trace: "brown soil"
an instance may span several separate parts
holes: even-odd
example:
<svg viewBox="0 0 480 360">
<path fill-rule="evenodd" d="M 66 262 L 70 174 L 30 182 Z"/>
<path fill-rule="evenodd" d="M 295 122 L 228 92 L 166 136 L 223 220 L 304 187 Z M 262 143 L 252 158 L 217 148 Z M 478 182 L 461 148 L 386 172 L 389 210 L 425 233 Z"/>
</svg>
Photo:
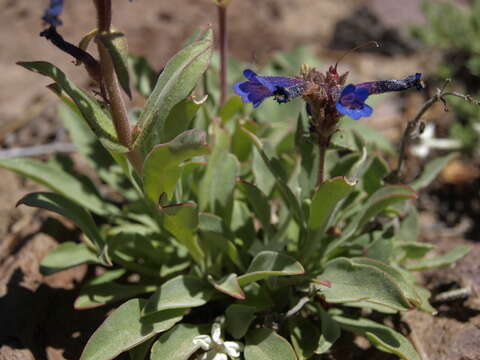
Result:
<svg viewBox="0 0 480 360">
<path fill-rule="evenodd" d="M 3 180 L 0 199 L 0 359 L 76 359 L 89 336 L 105 317 L 110 308 L 74 312 L 73 305 L 79 285 L 94 271 L 84 266 L 47 277 L 39 275 L 38 267 L 43 256 L 60 241 L 75 239 L 77 234 L 68 223 L 49 214 L 25 207 L 15 208 L 15 203 L 25 194 L 40 187 L 1 169 L 0 176 Z M 344 69 L 352 70 L 352 80 L 363 80 L 399 77 L 428 68 L 423 56 L 412 50 L 396 53 L 397 43 L 404 41 L 405 31 L 391 32 L 389 27 L 424 20 L 416 8 L 418 0 L 404 0 L 400 9 L 396 0 L 232 0 L 230 14 L 231 54 L 253 65 L 261 64 L 276 51 L 292 49 L 300 45 L 312 45 L 318 54 L 337 58 L 349 44 L 349 34 L 338 34 L 335 25 L 341 21 L 356 32 L 370 32 L 372 26 L 359 22 L 357 9 L 365 5 L 376 23 L 374 36 L 385 40 L 387 54 L 363 53 L 352 56 L 342 63 Z M 74 66 L 70 59 L 37 35 L 42 29 L 40 17 L 48 0 L 0 0 L 0 32 L 2 85 L 0 89 L 0 145 L 4 148 L 29 146 L 61 139 L 63 135 L 55 116 L 56 98 L 44 88 L 48 81 L 15 65 L 16 61 L 43 60 L 53 62 L 78 84 L 85 85 L 87 80 L 83 72 Z M 425 356 L 423 360 L 480 360 L 480 323 L 478 298 L 480 251 L 476 243 L 469 242 L 473 251 L 453 269 L 427 272 L 422 279 L 433 292 L 447 283 L 473 287 L 473 294 L 467 301 L 441 305 L 439 316 L 433 317 L 411 311 L 402 318 L 412 330 L 411 337 Z M 145 1 L 115 0 L 114 22 L 128 37 L 131 53 L 146 56 L 159 70 L 193 30 L 216 22 L 216 10 L 207 0 Z M 60 32 L 69 41 L 78 42 L 82 35 L 95 27 L 91 1 L 67 1 Z M 399 131 L 403 126 L 402 104 L 392 99 L 385 99 L 368 122 L 394 139 L 398 139 Z M 424 218 L 429 220 L 437 234 L 426 223 L 423 231 L 425 240 L 438 243 L 441 251 L 463 243 L 465 231 L 456 232 L 455 237 L 442 236 L 442 216 L 426 210 Z M 387 355 L 355 348 L 348 356 L 337 350 L 337 359 L 388 359 Z M 408 104 L 419 104 L 423 100 L 417 94 L 403 99 Z"/>
</svg>

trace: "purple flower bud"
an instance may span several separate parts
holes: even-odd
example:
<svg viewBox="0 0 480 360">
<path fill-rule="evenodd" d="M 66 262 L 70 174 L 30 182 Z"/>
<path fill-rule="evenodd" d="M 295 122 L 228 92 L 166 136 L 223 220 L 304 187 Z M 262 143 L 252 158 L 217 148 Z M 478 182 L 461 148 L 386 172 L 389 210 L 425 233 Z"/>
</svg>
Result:
<svg viewBox="0 0 480 360">
<path fill-rule="evenodd" d="M 302 95 L 306 88 L 306 83 L 302 80 L 295 78 L 275 76 L 259 76 L 251 70 L 247 69 L 243 73 L 248 80 L 234 84 L 233 89 L 236 94 L 240 96 L 245 103 L 251 102 L 255 108 L 261 104 L 265 98 L 273 96 L 278 103 L 286 103 L 292 98 Z"/>
<path fill-rule="evenodd" d="M 48 24 L 54 27 L 61 25 L 62 25 L 62 21 L 59 18 L 59 17 L 63 10 L 64 5 L 63 0 L 50 0 L 50 4 L 48 8 L 45 10 L 44 15 L 42 18 L 46 24 Z"/>
</svg>

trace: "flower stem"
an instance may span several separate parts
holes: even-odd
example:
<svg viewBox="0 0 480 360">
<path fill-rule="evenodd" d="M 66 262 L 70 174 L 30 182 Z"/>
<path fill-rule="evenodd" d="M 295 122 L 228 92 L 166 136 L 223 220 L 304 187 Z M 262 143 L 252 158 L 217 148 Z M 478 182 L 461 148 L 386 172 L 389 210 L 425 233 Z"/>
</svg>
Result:
<svg viewBox="0 0 480 360">
<path fill-rule="evenodd" d="M 319 151 L 319 160 L 318 169 L 317 184 L 317 188 L 324 182 L 325 178 L 325 166 L 326 152 L 328 148 L 330 138 L 319 137 L 318 143 Z"/>
<path fill-rule="evenodd" d="M 119 141 L 125 147 L 130 148 L 132 138 L 127 109 L 124 101 L 116 74 L 113 62 L 108 51 L 100 41 L 97 41 L 100 60 L 103 84 L 107 93 L 112 117 Z M 109 33 L 111 28 L 112 14 L 112 5 L 111 0 L 94 0 L 97 9 L 98 33 Z"/>
<path fill-rule="evenodd" d="M 218 12 L 219 30 L 220 52 L 220 106 L 223 106 L 226 100 L 227 92 L 227 67 L 228 47 L 227 24 L 227 6 L 217 6 Z"/>
</svg>

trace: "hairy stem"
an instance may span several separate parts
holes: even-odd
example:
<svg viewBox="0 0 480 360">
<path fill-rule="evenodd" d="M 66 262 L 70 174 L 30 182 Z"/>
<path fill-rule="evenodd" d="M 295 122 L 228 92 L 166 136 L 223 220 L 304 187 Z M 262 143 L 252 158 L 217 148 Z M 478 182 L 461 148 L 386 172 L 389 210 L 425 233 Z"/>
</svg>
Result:
<svg viewBox="0 0 480 360">
<path fill-rule="evenodd" d="M 97 41 L 100 58 L 100 60 L 103 84 L 107 94 L 112 117 L 119 141 L 123 145 L 128 148 L 131 148 L 132 139 L 131 130 L 127 110 L 115 70 L 111 56 L 101 41 Z M 99 33 L 110 33 L 112 15 L 111 0 L 94 0 L 97 10 Z"/>
<path fill-rule="evenodd" d="M 221 89 L 220 98 L 220 106 L 223 106 L 226 100 L 227 92 L 227 67 L 228 47 L 227 24 L 227 6 L 217 6 L 218 12 L 219 30 L 220 52 L 220 91 Z"/>
<path fill-rule="evenodd" d="M 318 145 L 319 149 L 319 160 L 318 169 L 317 184 L 317 188 L 324 182 L 325 178 L 325 168 L 326 152 L 328 148 L 329 144 L 329 138 L 327 138 L 319 137 Z"/>
</svg>

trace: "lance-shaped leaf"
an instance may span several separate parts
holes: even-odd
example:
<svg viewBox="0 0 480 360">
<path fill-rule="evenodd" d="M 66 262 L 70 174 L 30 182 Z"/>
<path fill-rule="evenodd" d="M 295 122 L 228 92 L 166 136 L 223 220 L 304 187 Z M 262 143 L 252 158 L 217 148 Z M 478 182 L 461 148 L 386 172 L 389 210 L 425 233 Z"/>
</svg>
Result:
<svg viewBox="0 0 480 360">
<path fill-rule="evenodd" d="M 267 278 L 273 276 L 278 276 L 299 275 L 305 273 L 303 266 L 293 258 L 284 254 L 271 251 L 262 251 L 252 261 L 246 273 L 238 278 L 239 284 L 243 286 L 249 283 Z"/>
<path fill-rule="evenodd" d="M 245 299 L 245 295 L 242 289 L 239 284 L 237 274 L 230 274 L 220 281 L 215 281 L 211 278 L 209 279 L 214 288 L 223 293 L 238 299 L 243 300 Z"/>
<path fill-rule="evenodd" d="M 296 197 L 288 185 L 287 180 L 285 176 L 280 169 L 280 165 L 276 159 L 270 158 L 265 153 L 263 145 L 256 135 L 244 128 L 242 129 L 249 137 L 252 142 L 255 146 L 263 161 L 274 177 L 278 186 L 279 191 L 288 207 L 299 224 L 304 225 L 305 219 L 302 209 Z"/>
<path fill-rule="evenodd" d="M 69 136 L 78 152 L 82 154 L 86 159 L 89 165 L 93 168 L 103 181 L 114 188 L 124 196 L 128 196 L 132 189 L 126 189 L 124 185 L 125 181 L 125 177 L 120 166 L 118 166 L 112 157 L 92 131 L 84 120 L 81 114 L 75 104 L 71 100 L 64 97 L 62 102 L 58 107 L 58 114 L 69 134 Z M 118 157 L 123 154 L 115 153 Z"/>
<path fill-rule="evenodd" d="M 130 87 L 130 80 L 128 68 L 128 45 L 124 34 L 118 31 L 114 31 L 109 33 L 103 33 L 97 34 L 96 38 L 105 48 L 108 52 L 112 60 L 118 80 L 122 88 L 129 97 L 132 98 Z"/>
<path fill-rule="evenodd" d="M 165 229 L 175 236 L 176 239 L 188 249 L 192 257 L 199 263 L 201 263 L 204 256 L 203 252 L 198 243 L 198 240 L 195 233 L 199 223 L 199 217 L 197 204 L 187 203 L 178 204 L 162 207 L 162 212 L 164 215 L 163 222 Z"/>
<path fill-rule="evenodd" d="M 411 183 L 412 189 L 419 190 L 429 185 L 437 176 L 449 162 L 458 155 L 454 153 L 446 156 L 435 159 L 428 163 L 419 178 L 418 178 Z"/>
<path fill-rule="evenodd" d="M 155 146 L 145 160 L 143 171 L 144 192 L 149 199 L 154 203 L 158 203 L 161 195 L 164 194 L 169 198 L 171 197 L 182 171 L 181 163 L 193 157 L 207 154 L 209 150 L 205 140 L 206 134 L 200 130 L 189 130 L 179 135 L 174 139 L 168 143 Z"/>
<path fill-rule="evenodd" d="M 211 298 L 213 291 L 212 287 L 206 282 L 190 275 L 181 275 L 169 280 L 163 284 L 149 300 L 144 310 L 144 314 L 149 316 L 154 313 L 170 309 L 182 309 L 201 306 L 207 303 L 207 301 Z"/>
<path fill-rule="evenodd" d="M 327 263 L 324 271 L 317 279 L 324 283 L 329 282 L 332 286 L 319 286 L 319 289 L 327 302 L 332 303 L 346 303 L 364 301 L 382 305 L 389 307 L 398 311 L 408 310 L 410 305 L 403 292 L 391 276 L 384 272 L 373 266 L 355 263 L 351 260 L 346 258 L 338 258 Z"/>
<path fill-rule="evenodd" d="M 173 107 L 168 116 L 165 123 L 164 130 L 160 136 L 160 143 L 168 142 L 183 132 L 188 130 L 196 114 L 202 105 L 207 99 L 207 95 L 200 99 L 196 99 L 192 96 L 189 97 L 181 101 Z"/>
<path fill-rule="evenodd" d="M 378 190 L 368 198 L 360 211 L 352 218 L 340 237 L 329 244 L 325 253 L 324 257 L 328 259 L 332 254 L 335 249 L 345 242 L 358 231 L 362 229 L 364 225 L 390 206 L 402 201 L 405 201 L 411 199 L 416 199 L 417 195 L 413 189 L 407 186 L 396 185 L 394 186 L 386 186 Z"/>
<path fill-rule="evenodd" d="M 317 354 L 322 354 L 327 352 L 337 340 L 341 334 L 341 330 L 338 324 L 333 320 L 331 315 L 320 307 L 318 307 L 320 313 L 321 327 L 321 332 L 319 340 L 318 345 L 314 352 Z"/>
<path fill-rule="evenodd" d="M 289 319 L 288 324 L 290 331 L 290 339 L 297 355 L 300 360 L 305 360 L 310 359 L 314 352 L 317 348 L 320 340 L 320 332 L 318 328 L 309 320 L 300 316 Z"/>
<path fill-rule="evenodd" d="M 229 333 L 236 339 L 240 339 L 247 333 L 248 329 L 255 318 L 256 307 L 239 304 L 232 304 L 227 308 L 225 312 L 226 318 L 226 328 Z"/>
<path fill-rule="evenodd" d="M 47 62 L 19 62 L 18 64 L 31 71 L 39 73 L 50 78 L 55 81 L 60 88 L 73 100 L 86 121 L 87 121 L 90 127 L 99 138 L 103 145 L 110 150 L 117 152 L 127 152 L 128 149 L 121 145 L 118 140 L 114 125 L 109 115 L 104 111 L 96 100 L 70 82 L 64 73 L 59 69 L 53 65 Z"/>
<path fill-rule="evenodd" d="M 380 261 L 368 258 L 362 257 L 352 258 L 351 261 L 355 264 L 360 264 L 372 266 L 384 272 L 393 279 L 402 291 L 407 299 L 413 304 L 417 306 L 421 304 L 421 300 L 420 296 L 416 293 L 414 284 L 410 282 L 404 277 L 400 271 L 393 267 L 387 264 Z"/>
<path fill-rule="evenodd" d="M 141 150 L 142 154 L 147 154 L 156 144 L 160 143 L 164 129 L 166 120 L 170 112 L 175 105 L 188 96 L 202 75 L 208 67 L 210 62 L 213 50 L 213 32 L 209 28 L 202 39 L 191 44 L 175 55 L 165 67 L 158 80 L 154 90 L 148 99 L 138 123 L 138 128 L 140 132 L 134 143 L 134 147 Z"/>
<path fill-rule="evenodd" d="M 105 242 L 98 229 L 90 213 L 73 201 L 60 194 L 52 193 L 45 193 L 39 192 L 28 194 L 18 202 L 18 205 L 22 204 L 33 207 L 37 207 L 52 211 L 62 215 L 73 221 L 85 234 L 89 240 L 93 241 L 99 251 L 104 246 Z"/>
<path fill-rule="evenodd" d="M 325 232 L 331 220 L 335 215 L 341 201 L 353 190 L 355 183 L 351 183 L 345 177 L 339 177 L 330 179 L 322 183 L 314 194 L 310 207 L 309 222 L 309 228 L 318 231 Z"/>
<path fill-rule="evenodd" d="M 116 270 L 108 271 L 88 282 L 81 288 L 80 293 L 74 304 L 75 309 L 86 309 L 101 306 L 107 303 L 117 301 L 135 296 L 141 294 L 155 291 L 158 286 L 152 285 L 130 284 L 123 284 L 113 281 L 125 274 L 125 269 L 118 269 Z"/>
<path fill-rule="evenodd" d="M 146 341 L 157 334 L 165 331 L 169 329 L 182 319 L 185 310 L 178 309 L 167 310 L 153 316 L 145 319 L 141 317 L 142 311 L 146 301 L 142 299 L 132 299 L 122 305 L 111 314 L 95 332 L 88 341 L 81 355 L 80 360 L 108 360 L 113 359 L 120 354 Z"/>
<path fill-rule="evenodd" d="M 42 261 L 40 267 L 40 272 L 44 275 L 49 275 L 64 270 L 83 264 L 87 264 L 100 263 L 97 255 L 83 243 L 79 244 L 72 242 L 66 242 L 61 244 L 51 251 L 48 254 Z"/>
<path fill-rule="evenodd" d="M 165 360 L 168 356 L 168 360 L 187 360 L 199 349 L 200 345 L 198 344 L 194 344 L 193 339 L 198 336 L 208 334 L 209 330 L 207 326 L 203 326 L 187 324 L 178 324 L 160 337 L 153 345 L 151 353 L 150 360 Z"/>
<path fill-rule="evenodd" d="M 0 159 L 0 167 L 6 168 L 15 172 L 45 186 L 53 191 L 62 195 L 89 210 L 100 215 L 106 215 L 110 212 L 116 210 L 107 203 L 101 199 L 97 191 L 91 183 L 85 182 L 65 171 L 56 164 L 52 163 L 45 163 L 34 159 L 26 158 L 15 158 L 13 159 Z"/>
<path fill-rule="evenodd" d="M 245 196 L 249 205 L 252 207 L 254 213 L 258 219 L 261 223 L 263 228 L 268 234 L 272 234 L 273 230 L 271 224 L 270 218 L 271 212 L 270 205 L 265 195 L 255 185 L 242 181 L 237 183 L 237 186 L 241 189 Z"/>
<path fill-rule="evenodd" d="M 470 246 L 464 245 L 455 248 L 447 253 L 442 255 L 429 258 L 426 258 L 416 262 L 407 264 L 407 269 L 411 271 L 417 271 L 429 269 L 434 268 L 445 267 L 451 265 L 465 256 L 470 250 Z"/>
<path fill-rule="evenodd" d="M 250 331 L 247 335 L 244 353 L 245 360 L 297 360 L 297 357 L 292 347 L 287 340 L 277 334 L 273 329 L 261 328 Z"/>
<path fill-rule="evenodd" d="M 339 324 L 342 329 L 363 335 L 377 348 L 384 352 L 391 353 L 405 360 L 420 360 L 420 358 L 412 344 L 402 335 L 394 330 L 386 326 L 367 319 L 354 319 L 338 316 L 334 316 L 333 319 Z"/>
<path fill-rule="evenodd" d="M 238 161 L 234 155 L 230 153 L 230 149 L 231 137 L 227 130 L 223 129 L 218 126 L 214 126 L 215 144 L 208 162 L 207 168 L 199 186 L 199 206 L 202 212 L 208 209 L 212 212 L 222 213 L 228 224 L 231 210 L 228 210 L 233 200 L 233 191 L 235 187 L 235 182 L 237 175 L 239 166 Z"/>
</svg>

